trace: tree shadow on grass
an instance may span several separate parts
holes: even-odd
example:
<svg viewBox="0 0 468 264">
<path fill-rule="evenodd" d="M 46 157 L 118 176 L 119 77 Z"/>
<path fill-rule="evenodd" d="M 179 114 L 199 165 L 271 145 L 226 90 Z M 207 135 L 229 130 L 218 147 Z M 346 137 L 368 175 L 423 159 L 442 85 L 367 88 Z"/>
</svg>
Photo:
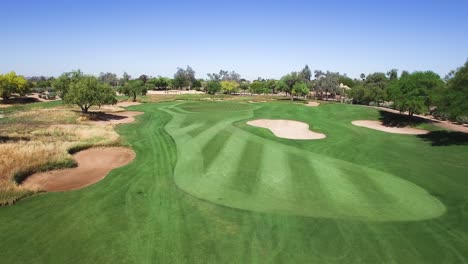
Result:
<svg viewBox="0 0 468 264">
<path fill-rule="evenodd" d="M 28 137 L 13 137 L 0 135 L 0 143 L 16 142 L 19 141 L 30 141 L 30 138 Z"/>
<path fill-rule="evenodd" d="M 425 141 L 430 142 L 432 146 L 438 146 L 461 145 L 468 145 L 468 135 L 467 133 L 448 131 L 442 130 L 440 131 L 432 131 L 427 134 L 422 135 L 418 135 L 418 137 Z"/>
<path fill-rule="evenodd" d="M 5 101 L 6 100 L 2 100 L 1 99 L 0 104 L 13 105 L 27 104 L 40 102 L 41 101 L 36 98 L 28 97 L 12 97 Z"/>
<path fill-rule="evenodd" d="M 393 113 L 385 111 L 379 111 L 380 116 L 379 120 L 381 121 L 384 126 L 393 127 L 404 127 L 408 126 L 412 127 L 427 123 L 428 124 L 433 123 L 432 121 L 424 119 L 419 117 L 402 114 Z"/>
<path fill-rule="evenodd" d="M 116 112 L 116 114 L 102 112 L 100 111 L 91 111 L 85 114 L 78 110 L 73 110 L 74 112 L 79 114 L 87 120 L 94 121 L 107 121 L 120 120 L 128 118 L 127 116 L 118 115 L 118 112 Z"/>
</svg>

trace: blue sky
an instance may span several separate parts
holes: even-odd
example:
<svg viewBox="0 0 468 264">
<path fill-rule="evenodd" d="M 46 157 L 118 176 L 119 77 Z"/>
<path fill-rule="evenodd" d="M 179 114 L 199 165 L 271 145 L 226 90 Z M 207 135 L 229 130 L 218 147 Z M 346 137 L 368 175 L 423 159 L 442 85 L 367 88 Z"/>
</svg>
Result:
<svg viewBox="0 0 468 264">
<path fill-rule="evenodd" d="M 276 1 L 129 1 L 88 1 L 48 1 L 0 0 L 0 23 L 2 30 L 0 41 L 0 73 L 15 70 L 18 74 L 55 76 L 73 69 L 79 69 L 91 74 L 110 71 L 120 75 L 125 71 L 135 77 L 141 74 L 172 76 L 178 67 L 192 66 L 200 78 L 206 78 L 206 73 L 216 72 L 221 69 L 238 71 L 245 78 L 278 78 L 291 71 L 301 69 L 306 63 L 313 69 L 337 71 L 357 78 L 361 72 L 368 73 L 396 68 L 400 70 L 432 70 L 442 75 L 462 65 L 468 57 L 468 1 L 399 1 Z"/>
</svg>

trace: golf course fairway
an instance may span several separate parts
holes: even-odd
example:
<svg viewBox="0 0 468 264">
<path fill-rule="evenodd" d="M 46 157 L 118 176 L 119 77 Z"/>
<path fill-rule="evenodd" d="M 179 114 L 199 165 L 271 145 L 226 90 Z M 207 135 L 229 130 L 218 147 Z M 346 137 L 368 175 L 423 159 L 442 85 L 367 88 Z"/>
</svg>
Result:
<svg viewBox="0 0 468 264">
<path fill-rule="evenodd" d="M 468 147 L 465 142 L 440 144 L 431 136 L 400 135 L 354 126 L 352 120 L 378 120 L 380 116 L 376 109 L 342 104 L 324 104 L 314 108 L 288 102 L 255 103 L 229 102 L 174 101 L 154 104 L 148 103 L 128 108 L 145 113 L 136 117 L 137 122 L 119 126 L 117 130 L 124 140 L 136 152 L 136 158 L 128 165 L 114 170 L 100 182 L 80 190 L 34 195 L 13 205 L 0 208 L 0 263 L 468 263 Z M 280 119 L 304 122 L 314 131 L 325 134 L 326 138 L 314 140 L 295 140 L 276 137 L 270 130 L 247 125 L 248 121 L 256 119 Z"/>
</svg>

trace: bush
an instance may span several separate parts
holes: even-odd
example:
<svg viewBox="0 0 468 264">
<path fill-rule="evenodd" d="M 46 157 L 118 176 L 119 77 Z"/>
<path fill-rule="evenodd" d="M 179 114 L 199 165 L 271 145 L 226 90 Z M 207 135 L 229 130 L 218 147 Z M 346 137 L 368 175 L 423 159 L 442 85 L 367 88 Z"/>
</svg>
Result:
<svg viewBox="0 0 468 264">
<path fill-rule="evenodd" d="M 51 100 L 55 99 L 56 98 L 56 94 L 54 92 L 50 92 L 50 93 L 46 95 L 46 99 Z"/>
</svg>

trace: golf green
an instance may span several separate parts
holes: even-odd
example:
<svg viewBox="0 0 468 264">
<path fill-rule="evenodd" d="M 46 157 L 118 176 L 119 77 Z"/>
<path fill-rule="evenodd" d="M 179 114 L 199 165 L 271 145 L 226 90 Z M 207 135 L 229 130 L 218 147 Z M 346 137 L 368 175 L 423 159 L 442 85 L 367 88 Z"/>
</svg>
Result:
<svg viewBox="0 0 468 264">
<path fill-rule="evenodd" d="M 377 119 L 381 116 L 376 109 L 340 104 L 326 104 L 319 107 L 312 107 L 286 102 L 261 103 L 176 101 L 130 107 L 146 114 L 137 117 L 137 123 L 119 126 L 118 131 L 138 155 L 132 164 L 112 171 L 102 182 L 77 191 L 40 194 L 23 200 L 12 206 L 0 208 L 0 263 L 317 263 L 468 263 L 468 147 L 463 140 L 437 141 L 441 134 L 450 137 L 448 132 L 436 131 L 424 136 L 390 134 L 351 125 L 352 120 Z M 295 140 L 278 138 L 270 130 L 246 125 L 247 121 L 255 119 L 285 119 L 305 122 L 315 131 L 325 134 L 326 138 L 318 140 Z"/>
</svg>

